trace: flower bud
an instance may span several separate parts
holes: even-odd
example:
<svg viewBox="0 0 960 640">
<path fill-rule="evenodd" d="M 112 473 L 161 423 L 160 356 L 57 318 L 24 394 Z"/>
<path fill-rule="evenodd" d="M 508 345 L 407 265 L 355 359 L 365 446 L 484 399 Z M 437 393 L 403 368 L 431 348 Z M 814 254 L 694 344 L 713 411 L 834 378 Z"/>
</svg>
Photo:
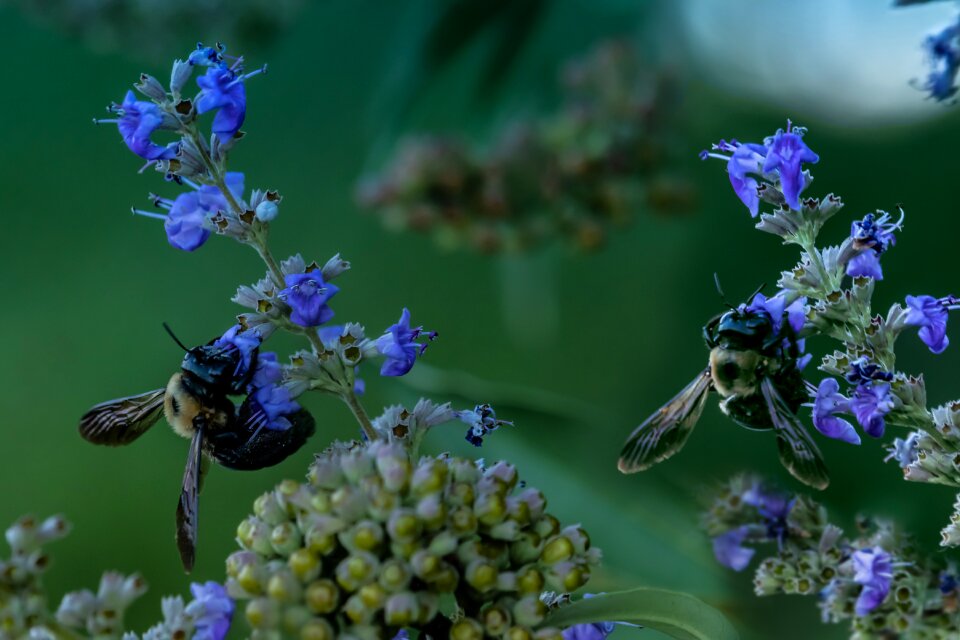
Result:
<svg viewBox="0 0 960 640">
<path fill-rule="evenodd" d="M 336 568 L 336 576 L 338 584 L 348 591 L 354 591 L 375 578 L 379 563 L 374 555 L 367 553 L 359 552 L 349 556 L 340 562 Z"/>
<path fill-rule="evenodd" d="M 305 594 L 305 602 L 311 611 L 318 614 L 325 615 L 333 612 L 338 606 L 340 593 L 338 588 L 332 581 L 325 579 L 312 582 L 307 588 Z"/>
<path fill-rule="evenodd" d="M 482 626 L 475 620 L 468 618 L 463 618 L 452 625 L 449 636 L 450 640 L 483 640 L 484 636 Z"/>
<path fill-rule="evenodd" d="M 401 542 L 407 542 L 415 540 L 420 536 L 421 530 L 420 522 L 412 511 L 405 509 L 398 509 L 393 512 L 387 525 L 387 531 L 392 539 Z"/>
<path fill-rule="evenodd" d="M 268 581 L 267 590 L 267 594 L 273 599 L 282 603 L 292 603 L 301 599 L 301 587 L 299 582 L 290 570 L 284 570 L 273 574 Z"/>
<path fill-rule="evenodd" d="M 394 493 L 402 491 L 410 480 L 411 472 L 411 465 L 408 456 L 401 444 L 392 443 L 381 446 L 377 452 L 376 463 L 378 471 L 386 489 Z"/>
<path fill-rule="evenodd" d="M 156 102 L 165 102 L 167 98 L 166 90 L 160 82 L 154 77 L 141 72 L 139 82 L 134 85 L 137 90 L 147 97 Z"/>
<path fill-rule="evenodd" d="M 382 564 L 379 575 L 378 582 L 387 592 L 396 592 L 405 589 L 409 583 L 412 576 L 410 568 L 403 562 L 397 559 L 389 559 Z"/>
<path fill-rule="evenodd" d="M 279 210 L 277 203 L 269 200 L 264 200 L 255 207 L 255 217 L 262 222 L 270 222 L 278 216 Z"/>
<path fill-rule="evenodd" d="M 290 522 L 284 522 L 273 528 L 270 539 L 272 547 L 277 554 L 287 556 L 302 546 L 302 537 L 299 530 L 295 524 Z"/>
<path fill-rule="evenodd" d="M 237 541 L 246 549 L 264 555 L 272 554 L 273 550 L 271 542 L 271 530 L 268 525 L 254 516 L 250 516 L 239 524 L 237 531 Z"/>
<path fill-rule="evenodd" d="M 513 617 L 517 624 L 529 627 L 534 627 L 540 624 L 546 616 L 547 610 L 546 605 L 541 601 L 539 597 L 531 595 L 518 600 L 514 605 L 512 611 Z"/>
<path fill-rule="evenodd" d="M 412 624 L 416 621 L 419 610 L 419 606 L 416 596 L 409 592 L 405 592 L 396 593 L 387 598 L 384 607 L 384 620 L 387 625 L 401 627 L 408 626 Z"/>
<path fill-rule="evenodd" d="M 278 525 L 288 520 L 288 515 L 286 509 L 281 505 L 274 492 L 269 492 L 263 494 L 256 499 L 254 503 L 254 514 L 262 521 L 269 525 L 273 526 Z"/>
<path fill-rule="evenodd" d="M 315 579 L 319 575 L 321 568 L 321 563 L 319 559 L 313 552 L 306 548 L 300 548 L 291 553 L 288 559 L 288 566 L 300 582 L 309 582 Z"/>
<path fill-rule="evenodd" d="M 306 623 L 300 628 L 299 633 L 300 640 L 335 640 L 336 635 L 330 623 L 323 619 L 315 618 Z"/>
<path fill-rule="evenodd" d="M 487 592 L 495 588 L 497 584 L 498 572 L 495 566 L 485 560 L 478 559 L 471 562 L 467 567 L 464 576 L 466 582 L 473 588 L 482 593 Z"/>
<path fill-rule="evenodd" d="M 248 623 L 254 629 L 267 629 L 276 626 L 279 620 L 280 614 L 280 609 L 277 603 L 268 598 L 260 597 L 249 601 L 245 610 L 245 615 Z"/>
<path fill-rule="evenodd" d="M 192 65 L 185 61 L 178 59 L 174 61 L 171 72 L 171 79 L 170 84 L 171 92 L 175 95 L 179 95 L 192 74 Z"/>
</svg>

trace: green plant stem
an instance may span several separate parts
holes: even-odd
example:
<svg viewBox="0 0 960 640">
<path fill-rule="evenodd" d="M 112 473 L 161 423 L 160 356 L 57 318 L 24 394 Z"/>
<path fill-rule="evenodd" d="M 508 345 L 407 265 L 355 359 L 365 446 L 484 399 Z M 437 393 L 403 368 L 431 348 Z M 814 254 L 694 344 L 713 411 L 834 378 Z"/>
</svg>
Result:
<svg viewBox="0 0 960 640">
<path fill-rule="evenodd" d="M 354 391 L 351 388 L 340 396 L 351 410 L 367 439 L 372 442 L 379 438 L 366 411 L 360 402 Z"/>
</svg>

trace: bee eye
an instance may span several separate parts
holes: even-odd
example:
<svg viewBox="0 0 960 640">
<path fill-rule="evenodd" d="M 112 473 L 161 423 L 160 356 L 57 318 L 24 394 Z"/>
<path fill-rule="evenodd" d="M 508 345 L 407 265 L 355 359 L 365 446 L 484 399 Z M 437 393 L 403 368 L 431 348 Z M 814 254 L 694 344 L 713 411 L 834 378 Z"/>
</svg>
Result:
<svg viewBox="0 0 960 640">
<path fill-rule="evenodd" d="M 741 370 L 739 366 L 735 363 L 731 362 L 727 362 L 722 365 L 720 373 L 721 373 L 721 376 L 728 380 L 735 380 L 739 375 Z"/>
</svg>

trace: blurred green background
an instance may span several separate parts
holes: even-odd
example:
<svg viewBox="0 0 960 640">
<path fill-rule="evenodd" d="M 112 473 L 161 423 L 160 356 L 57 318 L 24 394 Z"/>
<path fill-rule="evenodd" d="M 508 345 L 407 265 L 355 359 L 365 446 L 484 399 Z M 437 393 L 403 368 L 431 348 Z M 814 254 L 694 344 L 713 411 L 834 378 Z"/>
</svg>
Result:
<svg viewBox="0 0 960 640">
<path fill-rule="evenodd" d="M 246 138 L 233 155 L 233 167 L 246 173 L 248 186 L 279 189 L 286 198 L 271 241 L 279 257 L 298 251 L 319 262 L 339 251 L 353 264 L 334 303 L 338 319 L 360 321 L 375 335 L 408 305 L 416 321 L 442 333 L 423 361 L 441 370 L 466 372 L 502 388 L 462 386 L 462 394 L 434 397 L 463 404 L 506 397 L 499 413 L 517 423 L 490 438 L 481 455 L 512 460 L 530 483 L 544 489 L 561 520 L 582 522 L 605 552 L 605 563 L 589 586 L 593 592 L 647 584 L 693 592 L 724 608 L 747 638 L 846 638 L 843 630 L 821 626 L 814 598 L 754 598 L 750 570 L 739 575 L 718 566 L 697 523 L 702 490 L 740 470 L 758 470 L 792 489 L 803 489 L 778 466 L 772 438 L 735 428 L 712 403 L 684 452 L 642 476 L 621 476 L 614 464 L 625 434 L 690 380 L 706 363 L 699 327 L 721 308 L 711 275 L 719 273 L 728 297 L 740 299 L 796 262 L 796 253 L 757 231 L 732 193 L 721 163 L 700 163 L 695 152 L 721 137 L 759 140 L 791 118 L 811 128 L 806 141 L 822 156 L 810 194 L 840 193 L 847 206 L 824 236 L 839 243 L 854 216 L 903 202 L 909 217 L 898 246 L 884 258 L 886 278 L 875 295 L 879 310 L 909 293 L 958 293 L 953 237 L 960 233 L 951 179 L 960 133 L 956 109 L 902 104 L 880 92 L 858 96 L 864 107 L 886 106 L 879 119 L 833 99 L 851 89 L 834 75 L 797 103 L 772 102 L 748 91 L 732 66 L 727 77 L 702 62 L 704 42 L 683 15 L 703 2 L 656 3 L 563 1 L 544 3 L 529 31 L 516 38 L 519 53 L 494 79 L 497 91 L 480 100 L 475 90 L 486 53 L 481 41 L 432 77 L 398 69 L 398 61 L 414 61 L 421 31 L 438 3 L 331 0 L 306 4 L 274 41 L 252 48 L 251 64 L 270 63 L 270 73 L 250 82 Z M 131 626 L 141 630 L 159 617 L 159 594 L 186 592 L 189 580 L 223 579 L 223 558 L 235 547 L 233 531 L 259 493 L 284 477 L 301 478 L 312 455 L 308 449 L 275 468 L 248 474 L 213 469 L 202 495 L 199 559 L 193 577 L 184 577 L 173 541 L 173 517 L 187 444 L 159 427 L 127 449 L 93 448 L 76 435 L 76 420 L 92 403 L 161 386 L 178 365 L 181 354 L 160 327 L 167 320 L 186 343 L 204 342 L 230 325 L 237 309 L 229 300 L 238 284 L 255 281 L 264 271 L 250 250 L 219 238 L 191 255 L 169 248 L 158 223 L 128 215 L 129 205 L 146 206 L 146 192 L 174 193 L 151 170 L 142 174 L 112 126 L 97 128 L 89 122 L 146 70 L 164 79 L 170 64 L 145 53 L 157 49 L 182 58 L 198 39 L 217 40 L 209 25 L 197 24 L 194 36 L 104 51 L 0 3 L 0 47 L 6 55 L 0 116 L 0 251 L 6 344 L 0 367 L 0 482 L 4 488 L 0 519 L 7 523 L 24 513 L 66 513 L 76 531 L 51 549 L 56 560 L 47 582 L 55 599 L 66 590 L 95 586 L 103 569 L 143 572 L 152 591 L 132 609 Z M 352 200 L 357 177 L 383 163 L 396 137 L 406 131 L 441 130 L 480 138 L 507 116 L 553 105 L 557 64 L 603 38 L 625 35 L 654 52 L 682 78 L 683 102 L 677 124 L 678 172 L 698 190 L 699 207 L 684 216 L 658 217 L 638 212 L 631 227 L 613 233 L 605 250 L 587 256 L 558 247 L 536 256 L 509 260 L 440 250 L 425 236 L 385 232 L 376 216 L 362 215 Z M 874 439 L 857 448 L 820 438 L 834 480 L 822 497 L 837 522 L 851 527 L 855 513 L 893 516 L 933 553 L 954 497 L 948 489 L 904 483 Z M 519 269 L 553 279 L 561 316 L 550 341 L 524 340 L 524 318 L 537 317 L 519 295 L 504 303 L 504 280 Z M 903 370 L 925 373 L 932 404 L 955 397 L 957 346 L 936 358 L 909 336 L 903 340 Z M 308 399 L 320 428 L 312 449 L 356 434 L 348 410 L 330 398 Z M 380 378 L 370 370 L 365 404 L 372 411 L 417 397 L 410 383 Z M 476 456 L 458 427 L 432 434 L 428 449 Z M 869 54 L 853 66 L 899 90 L 909 78 L 872 68 Z M 553 411 L 524 409 L 525 388 L 543 390 Z M 819 43 L 797 39 L 777 55 L 802 57 Z M 743 34 L 775 28 L 744 12 Z M 271 344 L 281 353 L 295 344 L 279 336 Z M 737 55 L 737 34 L 726 39 L 726 54 Z M 851 56 L 864 51 L 853 41 L 841 44 Z M 815 353 L 833 347 L 825 341 L 811 341 Z M 243 53 L 246 43 L 233 41 L 229 50 Z M 398 109 L 412 95 L 413 110 Z"/>
</svg>

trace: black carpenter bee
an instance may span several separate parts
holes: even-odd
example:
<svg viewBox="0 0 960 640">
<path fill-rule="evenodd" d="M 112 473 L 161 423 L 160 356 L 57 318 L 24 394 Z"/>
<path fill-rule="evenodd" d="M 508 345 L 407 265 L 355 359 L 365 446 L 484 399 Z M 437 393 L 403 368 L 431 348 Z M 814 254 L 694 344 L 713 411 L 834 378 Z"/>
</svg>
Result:
<svg viewBox="0 0 960 640">
<path fill-rule="evenodd" d="M 714 389 L 721 396 L 720 409 L 738 424 L 752 430 L 773 430 L 776 435 L 780 461 L 793 476 L 811 487 L 824 490 L 829 483 L 828 473 L 817 446 L 796 414 L 800 407 L 809 397 L 808 384 L 803 378 L 797 363 L 801 352 L 796 331 L 787 318 L 778 318 L 776 323 L 767 312 L 742 305 L 716 317 L 704 327 L 703 334 L 710 353 L 708 366 L 684 389 L 632 432 L 621 451 L 618 466 L 622 473 L 632 473 L 644 470 L 678 452 L 684 445 L 702 413 L 709 391 Z"/>
<path fill-rule="evenodd" d="M 79 432 L 84 439 L 98 445 L 117 446 L 130 444 L 156 423 L 162 412 L 175 432 L 191 441 L 176 515 L 177 543 L 184 568 L 191 572 L 195 560 L 198 522 L 198 497 L 210 458 L 228 469 L 253 470 L 276 465 L 302 447 L 315 430 L 315 422 L 311 414 L 302 408 L 286 417 L 291 426 L 283 431 L 266 428 L 270 419 L 249 394 L 238 408 L 228 396 L 243 394 L 251 380 L 257 363 L 259 348 L 253 348 L 245 367 L 241 364 L 244 356 L 239 349 L 218 345 L 216 339 L 207 344 L 187 349 L 164 324 L 171 336 L 185 352 L 180 371 L 172 375 L 166 387 L 141 394 L 109 401 L 94 406 L 80 419 Z"/>
</svg>

